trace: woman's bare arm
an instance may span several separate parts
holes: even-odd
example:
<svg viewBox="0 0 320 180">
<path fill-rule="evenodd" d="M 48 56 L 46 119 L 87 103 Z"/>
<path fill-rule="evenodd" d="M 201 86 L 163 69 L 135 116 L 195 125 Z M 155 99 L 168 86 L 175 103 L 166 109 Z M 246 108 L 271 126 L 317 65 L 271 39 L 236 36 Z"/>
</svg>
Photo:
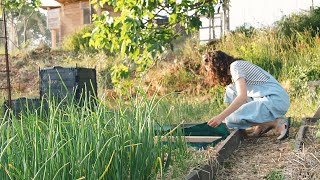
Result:
<svg viewBox="0 0 320 180">
<path fill-rule="evenodd" d="M 244 78 L 239 78 L 235 83 L 238 95 L 230 105 L 218 115 L 212 118 L 208 123 L 209 126 L 215 127 L 219 125 L 222 121 L 232 113 L 235 111 L 245 103 L 247 99 L 247 89 L 246 82 Z"/>
</svg>

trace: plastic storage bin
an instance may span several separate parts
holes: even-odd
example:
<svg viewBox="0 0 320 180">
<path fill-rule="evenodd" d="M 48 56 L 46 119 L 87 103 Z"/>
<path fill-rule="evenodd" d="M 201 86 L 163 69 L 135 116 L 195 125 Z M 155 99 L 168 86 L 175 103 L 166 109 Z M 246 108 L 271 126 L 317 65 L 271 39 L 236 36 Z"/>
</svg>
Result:
<svg viewBox="0 0 320 180">
<path fill-rule="evenodd" d="M 44 68 L 39 71 L 40 79 L 40 97 L 46 97 L 44 98 L 53 97 L 56 99 L 61 99 L 67 96 L 75 98 L 77 100 L 83 99 L 86 97 L 92 97 L 97 95 L 97 89 L 96 70 L 90 68 L 68 67 L 52 67 L 50 68 Z"/>
</svg>

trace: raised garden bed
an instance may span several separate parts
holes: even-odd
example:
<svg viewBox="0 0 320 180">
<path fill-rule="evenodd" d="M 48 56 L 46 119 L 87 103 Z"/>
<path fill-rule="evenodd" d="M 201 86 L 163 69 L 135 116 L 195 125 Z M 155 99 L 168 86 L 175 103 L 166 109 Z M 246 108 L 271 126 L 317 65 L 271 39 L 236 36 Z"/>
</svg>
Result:
<svg viewBox="0 0 320 180">
<path fill-rule="evenodd" d="M 168 133 L 163 136 L 156 136 L 155 140 L 159 141 L 159 140 L 165 143 L 178 142 L 182 139 L 190 145 L 190 152 L 192 152 L 202 160 L 196 168 L 194 165 L 190 165 L 190 168 L 192 168 L 187 175 L 183 177 L 179 176 L 179 179 L 183 178 L 187 180 L 211 180 L 215 175 L 218 169 L 220 164 L 226 159 L 236 150 L 240 143 L 242 139 L 242 133 L 238 130 L 230 131 L 226 128 L 225 124 L 222 124 L 216 128 L 213 128 L 207 125 L 207 123 L 203 123 L 199 124 L 184 124 L 161 127 Z M 171 132 L 178 130 L 177 129 L 182 129 L 180 136 L 178 131 L 178 135 Z M 172 179 L 170 175 L 173 172 L 168 172 L 168 178 Z"/>
<path fill-rule="evenodd" d="M 296 139 L 295 146 L 295 150 L 301 150 L 301 146 L 302 147 L 304 143 L 303 143 L 305 136 L 306 138 L 306 133 L 309 127 L 310 126 L 314 126 L 315 124 L 320 118 L 312 117 L 302 118 L 302 123 L 297 134 Z"/>
<path fill-rule="evenodd" d="M 211 156 L 212 158 L 208 160 L 208 163 L 200 167 L 194 168 L 194 170 L 189 173 L 185 178 L 187 180 L 209 180 L 213 179 L 218 169 L 219 165 L 220 164 L 232 154 L 238 147 L 242 139 L 242 133 L 238 130 L 236 130 L 231 132 L 229 136 L 224 140 L 217 144 L 215 147 L 214 155 Z"/>
<path fill-rule="evenodd" d="M 320 179 L 320 150 L 319 152 L 320 146 L 320 139 L 315 136 L 318 130 L 317 122 L 320 118 L 312 118 L 304 118 L 296 138 L 295 150 L 291 154 L 289 161 L 290 161 L 289 166 L 285 169 L 285 174 L 288 179 Z"/>
</svg>

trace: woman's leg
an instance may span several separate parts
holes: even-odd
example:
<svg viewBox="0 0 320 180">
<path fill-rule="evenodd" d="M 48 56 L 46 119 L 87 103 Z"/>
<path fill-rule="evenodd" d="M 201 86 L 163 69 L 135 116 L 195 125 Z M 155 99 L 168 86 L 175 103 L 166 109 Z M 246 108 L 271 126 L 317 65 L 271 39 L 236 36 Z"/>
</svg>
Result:
<svg viewBox="0 0 320 180">
<path fill-rule="evenodd" d="M 255 125 L 256 124 L 258 124 L 270 122 L 276 119 L 266 106 L 261 99 L 261 101 L 252 101 L 247 103 L 243 105 L 238 109 L 227 117 L 225 120 L 226 125 L 230 128 L 245 129 Z"/>
<path fill-rule="evenodd" d="M 251 124 L 255 126 L 259 126 L 263 129 L 268 128 L 275 128 L 278 133 L 279 131 L 279 133 L 288 128 L 286 123 L 281 122 L 283 119 L 283 117 L 278 117 L 280 118 L 276 118 L 275 120 L 263 123 L 253 123 Z"/>
</svg>

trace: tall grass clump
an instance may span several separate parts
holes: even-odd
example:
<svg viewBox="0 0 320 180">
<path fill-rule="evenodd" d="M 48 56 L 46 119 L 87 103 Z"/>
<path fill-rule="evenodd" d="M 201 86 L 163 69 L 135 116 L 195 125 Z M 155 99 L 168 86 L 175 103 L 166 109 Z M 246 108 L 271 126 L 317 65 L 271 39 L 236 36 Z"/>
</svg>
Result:
<svg viewBox="0 0 320 180">
<path fill-rule="evenodd" d="M 169 154 L 170 158 L 173 152 L 177 152 L 174 156 L 179 157 L 185 154 L 186 150 L 186 146 L 184 142 L 180 141 L 174 144 L 169 142 L 165 145 L 159 141 L 155 140 L 155 135 L 163 135 L 161 128 L 161 124 L 154 118 L 159 101 L 154 97 L 148 98 L 141 93 L 125 103 L 119 101 L 117 106 L 112 111 L 104 106 L 103 102 L 97 100 L 97 104 L 93 107 L 89 100 L 86 99 L 81 107 L 77 106 L 76 103 L 70 103 L 65 99 L 60 101 L 48 100 L 48 109 L 45 111 L 42 105 L 42 110 L 31 112 L 22 113 L 19 117 L 12 116 L 8 120 L 8 111 L 1 120 L 0 127 L 1 138 L 0 157 L 0 179 L 154 179 L 163 175 L 168 167 L 168 161 L 164 161 L 165 154 Z"/>
</svg>

